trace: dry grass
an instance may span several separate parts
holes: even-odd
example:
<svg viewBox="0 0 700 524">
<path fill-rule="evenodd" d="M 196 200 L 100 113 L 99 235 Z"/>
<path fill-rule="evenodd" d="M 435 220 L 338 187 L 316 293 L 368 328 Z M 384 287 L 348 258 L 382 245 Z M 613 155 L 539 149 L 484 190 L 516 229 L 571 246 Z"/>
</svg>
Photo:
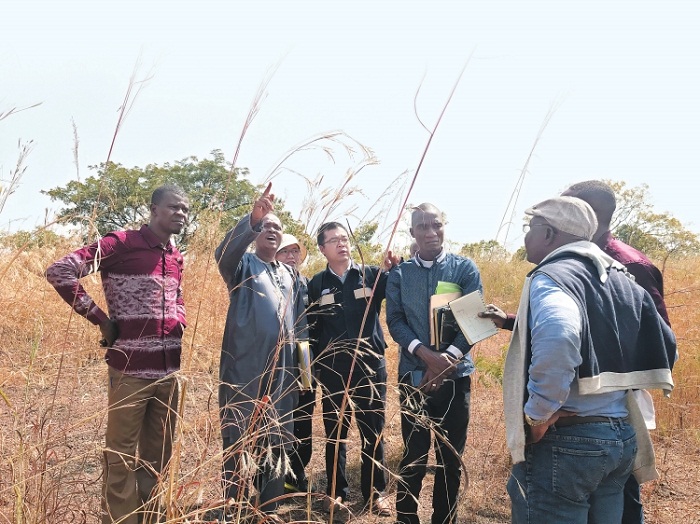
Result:
<svg viewBox="0 0 700 524">
<path fill-rule="evenodd" d="M 45 266 L 78 245 L 70 240 L 61 245 L 30 252 L 0 254 L 0 476 L 0 524 L 38 523 L 97 522 L 106 400 L 106 369 L 98 343 L 98 329 L 72 314 L 42 276 Z M 185 290 L 190 325 L 185 338 L 182 373 L 182 405 L 174 465 L 163 479 L 162 499 L 168 510 L 168 522 L 183 522 L 197 504 L 216 504 L 219 498 L 220 443 L 217 396 L 218 359 L 228 299 L 213 262 L 212 248 L 220 238 L 201 229 L 188 254 Z M 671 318 L 678 337 L 681 357 L 674 374 L 677 386 L 671 399 L 657 398 L 659 428 L 654 434 L 661 478 L 643 488 L 649 524 L 700 521 L 700 489 L 698 474 L 700 427 L 700 315 L 694 306 L 700 297 L 700 259 L 670 263 L 666 277 Z M 501 523 L 509 521 L 509 502 L 504 488 L 510 466 L 505 448 L 500 385 L 500 362 L 509 334 L 502 333 L 478 345 L 473 351 L 480 368 L 473 383 L 471 423 L 465 460 L 470 480 L 461 500 L 459 523 Z M 522 278 L 529 266 L 525 263 L 483 262 L 481 266 L 487 299 L 514 311 L 518 300 Z M 389 472 L 396 472 L 402 444 L 396 387 L 396 346 L 391 340 L 388 355 L 390 377 L 386 433 Z M 348 455 L 351 483 L 352 522 L 366 523 L 389 520 L 360 514 L 359 475 L 359 450 L 351 444 Z M 324 521 L 328 518 L 320 509 L 320 498 L 307 505 L 306 499 L 284 505 L 282 512 L 289 521 Z M 322 452 L 322 427 L 319 408 L 310 476 L 319 486 L 325 485 Z M 432 477 L 427 475 L 420 514 L 427 519 L 430 512 L 429 496 Z M 95 298 L 101 296 L 98 277 L 87 277 L 86 285 Z M 395 488 L 395 479 L 390 476 L 390 494 Z M 349 439 L 354 442 L 358 435 L 354 428 Z"/>
</svg>

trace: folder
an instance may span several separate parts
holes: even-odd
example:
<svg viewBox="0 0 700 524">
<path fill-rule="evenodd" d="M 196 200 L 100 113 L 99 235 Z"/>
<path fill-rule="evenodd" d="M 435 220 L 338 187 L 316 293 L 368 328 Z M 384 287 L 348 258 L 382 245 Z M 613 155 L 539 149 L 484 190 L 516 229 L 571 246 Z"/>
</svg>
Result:
<svg viewBox="0 0 700 524">
<path fill-rule="evenodd" d="M 311 390 L 313 382 L 312 379 L 312 374 L 311 357 L 309 343 L 308 341 L 297 341 L 296 343 L 298 356 L 299 378 L 302 390 Z"/>
<path fill-rule="evenodd" d="M 442 317 L 444 309 L 449 309 L 449 302 L 458 298 L 461 296 L 461 292 L 451 292 L 447 293 L 437 294 L 431 296 L 430 301 L 429 317 L 430 329 L 430 342 L 431 346 L 438 348 L 440 344 L 437 338 L 440 332 L 440 327 L 438 324 L 438 319 Z"/>
</svg>

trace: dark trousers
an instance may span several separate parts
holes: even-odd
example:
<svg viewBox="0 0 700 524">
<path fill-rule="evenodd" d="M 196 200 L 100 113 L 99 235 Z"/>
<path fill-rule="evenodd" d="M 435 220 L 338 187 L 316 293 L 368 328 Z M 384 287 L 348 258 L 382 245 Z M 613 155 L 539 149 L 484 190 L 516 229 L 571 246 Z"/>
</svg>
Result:
<svg viewBox="0 0 700 524">
<path fill-rule="evenodd" d="M 636 479 L 632 474 L 630 476 L 624 487 L 623 496 L 624 494 L 624 506 L 622 520 L 622 524 L 644 524 L 644 517 L 643 508 L 641 500 L 641 491 L 640 486 Z"/>
<path fill-rule="evenodd" d="M 273 471 L 273 464 L 277 463 L 278 455 L 284 451 L 273 447 L 272 451 L 275 455 L 264 463 L 254 477 L 253 486 L 258 492 L 258 505 L 251 501 L 251 505 L 256 506 L 264 512 L 274 512 L 278 504 L 277 498 L 284 494 L 284 477 Z M 232 499 L 245 502 L 249 495 L 250 490 L 246 479 L 241 474 L 241 455 L 236 449 L 238 441 L 223 436 L 224 455 L 223 466 L 223 475 L 224 493 L 227 500 Z"/>
<path fill-rule="evenodd" d="M 461 455 L 465 447 L 470 409 L 470 376 L 447 381 L 438 391 L 430 395 L 423 394 L 411 385 L 410 373 L 400 380 L 401 418 L 404 451 L 400 466 L 396 503 L 398 524 L 420 524 L 417 513 L 419 496 L 426 471 L 427 458 L 431 443 L 431 434 L 435 433 L 434 445 L 437 464 L 433 492 L 433 505 L 432 524 L 451 524 L 456 522 L 456 509 L 461 477 Z"/>
<path fill-rule="evenodd" d="M 288 482 L 301 488 L 306 488 L 306 479 L 305 468 L 309 463 L 312 453 L 312 418 L 316 402 L 315 381 L 312 389 L 307 391 L 301 391 L 299 395 L 299 401 L 297 409 L 293 413 L 295 443 L 290 458 L 290 466 L 293 473 L 294 477 L 288 476 Z"/>
<path fill-rule="evenodd" d="M 325 454 L 328 483 L 327 494 L 333 498 L 340 496 L 344 500 L 348 499 L 349 490 L 346 474 L 346 441 L 351 421 L 353 410 L 361 437 L 361 489 L 364 500 L 368 502 L 373 492 L 383 492 L 386 487 L 383 435 L 385 419 L 386 381 L 387 376 L 385 367 L 378 369 L 375 374 L 365 369 L 359 361 L 350 375 L 327 368 L 322 368 L 320 380 L 323 390 L 322 402 L 324 426 L 327 439 Z M 348 399 L 343 402 L 347 388 Z"/>
</svg>

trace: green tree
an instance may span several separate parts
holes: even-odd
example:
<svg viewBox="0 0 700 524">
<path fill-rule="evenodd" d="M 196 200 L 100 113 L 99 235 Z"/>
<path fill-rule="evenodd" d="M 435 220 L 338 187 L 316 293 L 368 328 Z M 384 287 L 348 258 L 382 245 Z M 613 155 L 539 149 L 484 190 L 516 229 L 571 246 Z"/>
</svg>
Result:
<svg viewBox="0 0 700 524">
<path fill-rule="evenodd" d="M 615 235 L 622 240 L 647 254 L 662 259 L 662 272 L 669 258 L 696 255 L 700 253 L 700 241 L 697 235 L 684 227 L 680 221 L 666 213 L 657 214 L 649 212 L 645 212 L 639 216 L 639 221 L 637 225 L 625 224 L 616 229 Z"/>
<path fill-rule="evenodd" d="M 515 262 L 519 261 L 523 261 L 527 260 L 527 253 L 524 245 L 520 246 L 512 256 L 511 260 Z"/>
<path fill-rule="evenodd" d="M 13 250 L 42 248 L 56 246 L 61 242 L 62 238 L 52 231 L 44 227 L 40 227 L 31 232 L 22 230 L 12 233 L 6 233 L 0 232 L 0 248 L 7 248 Z"/>
<path fill-rule="evenodd" d="M 604 180 L 615 192 L 616 202 L 616 209 L 611 221 L 610 229 L 617 238 L 652 257 L 663 260 L 662 272 L 669 258 L 696 255 L 700 254 L 700 237 L 688 229 L 668 212 L 656 213 L 651 203 L 647 184 L 629 188 L 624 181 Z M 461 253 L 471 257 L 486 254 L 495 241 L 483 241 L 476 243 L 463 245 Z M 512 256 L 513 261 L 526 260 L 526 252 L 523 245 Z"/>
<path fill-rule="evenodd" d="M 151 194 L 156 187 L 168 183 L 176 184 L 184 189 L 190 199 L 190 210 L 189 223 L 181 235 L 180 242 L 184 247 L 200 220 L 220 218 L 221 229 L 231 228 L 249 210 L 256 195 L 256 187 L 245 178 L 248 174 L 247 168 L 232 169 L 225 161 L 221 151 L 213 150 L 211 159 L 200 160 L 194 156 L 162 166 L 151 164 L 143 168 L 128 168 L 116 163 L 107 163 L 89 167 L 97 173 L 83 181 L 72 181 L 63 187 L 57 187 L 44 192 L 54 201 L 61 201 L 64 205 L 56 217 L 61 221 L 80 227 L 83 234 L 87 234 L 92 225 L 100 235 L 112 230 L 137 227 L 148 220 L 150 215 L 149 206 Z"/>
<path fill-rule="evenodd" d="M 692 255 L 700 254 L 700 240 L 698 235 L 689 230 L 677 219 L 667 212 L 657 213 L 649 202 L 648 186 L 644 184 L 636 187 L 628 188 L 624 182 L 605 181 L 615 190 L 617 205 L 610 228 L 616 237 L 650 256 L 659 258 L 663 261 L 662 272 L 669 258 Z"/>
<path fill-rule="evenodd" d="M 464 244 L 460 250 L 460 255 L 482 261 L 486 261 L 507 260 L 510 256 L 508 252 L 496 239 L 492 240 L 482 240 L 478 242 Z"/>
<path fill-rule="evenodd" d="M 373 241 L 379 225 L 377 222 L 363 222 L 352 230 L 352 238 L 354 247 L 357 253 L 357 262 L 360 263 L 361 261 L 368 265 L 381 265 L 383 261 L 383 256 L 384 250 L 380 243 Z"/>
</svg>

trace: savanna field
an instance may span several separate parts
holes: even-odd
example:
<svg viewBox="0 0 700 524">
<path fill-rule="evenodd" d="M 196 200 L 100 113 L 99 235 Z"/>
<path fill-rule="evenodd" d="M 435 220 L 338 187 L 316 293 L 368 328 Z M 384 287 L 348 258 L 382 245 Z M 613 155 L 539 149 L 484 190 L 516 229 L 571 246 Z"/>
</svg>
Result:
<svg viewBox="0 0 700 524">
<path fill-rule="evenodd" d="M 0 251 L 0 524 L 97 523 L 101 481 L 101 457 L 106 416 L 106 368 L 98 342 L 99 329 L 73 314 L 42 275 L 49 263 L 80 246 L 79 239 L 63 239 L 42 248 Z M 221 457 L 217 395 L 218 361 L 228 299 L 212 255 L 219 236 L 201 230 L 191 242 L 186 258 L 184 289 L 189 323 L 184 342 L 181 377 L 181 410 L 173 461 L 161 484 L 162 522 L 181 523 L 198 521 L 206 508 L 219 504 L 219 470 Z M 642 488 L 648 524 L 700 523 L 700 257 L 667 261 L 664 274 L 666 298 L 681 357 L 674 370 L 675 390 L 668 400 L 656 391 L 657 429 L 652 433 L 660 478 Z M 459 523 L 509 523 L 509 502 L 505 489 L 509 471 L 509 457 L 505 445 L 501 395 L 501 368 L 509 333 L 502 332 L 472 349 L 478 368 L 473 380 L 471 421 L 467 449 L 463 457 L 469 481 L 460 498 Z M 486 300 L 514 312 L 529 263 L 476 260 L 482 272 Z M 387 335 L 390 372 L 386 433 L 390 496 L 394 494 L 397 467 L 402 445 L 396 385 L 397 347 Z M 335 518 L 361 523 L 393 521 L 363 513 L 359 485 L 359 451 L 357 430 L 352 429 L 347 460 L 351 475 L 350 511 Z M 326 522 L 329 518 L 321 509 L 321 498 L 289 499 L 280 512 L 288 522 Z M 314 453 L 309 471 L 312 482 L 321 488 L 325 486 L 320 409 L 316 410 Z M 431 472 L 424 483 L 421 518 L 430 519 Z M 83 280 L 90 293 L 103 303 L 98 275 Z"/>
</svg>

